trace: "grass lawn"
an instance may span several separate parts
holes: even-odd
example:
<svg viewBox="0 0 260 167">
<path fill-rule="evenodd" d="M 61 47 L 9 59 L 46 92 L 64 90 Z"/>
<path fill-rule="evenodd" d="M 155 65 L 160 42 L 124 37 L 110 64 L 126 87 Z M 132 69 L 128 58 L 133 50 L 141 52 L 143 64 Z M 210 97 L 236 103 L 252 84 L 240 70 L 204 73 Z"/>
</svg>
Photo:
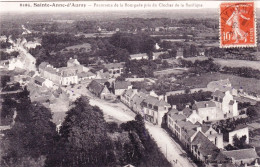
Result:
<svg viewBox="0 0 260 167">
<path fill-rule="evenodd" d="M 246 78 L 233 75 L 229 74 L 215 73 L 205 73 L 200 76 L 196 76 L 188 78 L 185 78 L 181 80 L 178 80 L 177 83 L 179 83 L 195 88 L 205 88 L 209 82 L 224 79 L 229 79 L 232 85 L 235 89 L 239 89 L 242 88 L 247 92 L 255 92 L 259 94 L 260 94 L 260 80 L 253 78 Z"/>
<path fill-rule="evenodd" d="M 252 61 L 242 60 L 230 59 L 226 59 L 214 58 L 214 62 L 221 65 L 222 67 L 226 66 L 231 67 L 250 67 L 254 69 L 260 70 L 260 61 Z M 198 57 L 193 57 L 185 58 L 185 60 L 189 60 L 193 62 L 196 60 L 205 60 L 208 58 L 204 56 L 200 56 Z"/>
</svg>

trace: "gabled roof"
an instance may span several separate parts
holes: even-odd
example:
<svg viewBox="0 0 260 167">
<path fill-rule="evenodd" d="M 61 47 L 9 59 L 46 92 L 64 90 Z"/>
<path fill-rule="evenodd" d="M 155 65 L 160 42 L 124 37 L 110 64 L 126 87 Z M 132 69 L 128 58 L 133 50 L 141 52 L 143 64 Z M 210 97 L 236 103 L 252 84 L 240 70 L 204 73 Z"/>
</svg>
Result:
<svg viewBox="0 0 260 167">
<path fill-rule="evenodd" d="M 204 135 L 200 132 L 198 132 L 194 138 L 192 142 L 192 146 L 193 145 L 197 146 L 198 149 L 203 156 L 214 155 L 217 151 L 218 153 L 219 149 Z"/>
<path fill-rule="evenodd" d="M 181 114 L 175 113 L 176 114 L 172 114 L 168 115 L 174 120 L 172 121 L 181 121 L 186 119 L 186 117 L 185 116 Z"/>
<path fill-rule="evenodd" d="M 78 77 L 81 78 L 93 76 L 95 76 L 95 74 L 89 71 L 90 72 L 82 72 L 78 74 Z"/>
<path fill-rule="evenodd" d="M 234 158 L 236 160 L 250 159 L 259 158 L 254 148 L 251 148 L 247 149 L 234 150 L 230 151 L 223 151 L 223 154 L 227 156 L 227 157 Z"/>
<path fill-rule="evenodd" d="M 158 98 L 148 95 L 148 97 L 143 101 L 145 102 L 153 105 L 154 106 L 159 106 L 157 107 L 162 106 L 164 106 L 162 107 L 166 106 L 170 107 L 170 104 L 169 104 L 163 100 L 159 100 Z"/>
<path fill-rule="evenodd" d="M 93 92 L 98 95 L 100 95 L 103 90 L 103 89 L 106 87 L 95 80 L 93 80 L 89 83 L 88 88 L 92 90 L 92 92 Z"/>
<path fill-rule="evenodd" d="M 127 89 L 123 94 L 123 96 L 129 96 L 130 97 L 134 95 L 135 91 L 134 89 Z"/>
<path fill-rule="evenodd" d="M 175 114 L 178 114 L 180 112 L 178 110 L 173 108 L 172 110 L 171 108 L 171 110 L 167 112 L 167 115 L 171 117 L 172 116 Z"/>
<path fill-rule="evenodd" d="M 132 99 L 132 103 L 137 105 L 141 105 L 141 104 L 145 98 L 141 96 L 136 94 L 137 95 L 134 95 Z"/>
<path fill-rule="evenodd" d="M 210 125 L 206 125 L 204 124 L 200 127 L 203 127 L 201 129 L 203 133 L 205 133 L 210 129 Z"/>
<path fill-rule="evenodd" d="M 39 68 L 45 69 L 44 68 L 46 67 L 48 67 L 46 66 L 50 64 L 46 62 L 42 62 L 39 66 Z"/>
<path fill-rule="evenodd" d="M 126 81 L 116 81 L 114 87 L 114 89 L 128 89 L 129 86 L 131 86 L 131 83 Z"/>
<path fill-rule="evenodd" d="M 184 108 L 182 112 L 183 112 L 183 116 L 184 114 L 187 118 L 188 117 L 192 114 L 192 109 L 191 109 L 187 107 L 185 108 Z"/>
<path fill-rule="evenodd" d="M 210 101 L 200 101 L 202 102 L 198 102 L 193 105 L 193 109 L 205 108 L 210 107 L 216 107 L 216 104 L 214 102 Z"/>
<path fill-rule="evenodd" d="M 248 127 L 248 125 L 240 124 L 238 125 L 237 125 L 233 131 L 234 131 L 246 128 Z"/>
<path fill-rule="evenodd" d="M 39 76 L 36 76 L 34 77 L 35 81 L 36 81 L 42 84 L 45 80 L 45 79 Z"/>
<path fill-rule="evenodd" d="M 167 53 L 168 52 L 162 51 L 160 52 L 153 52 L 153 57 L 157 59 L 160 55 Z"/>
</svg>

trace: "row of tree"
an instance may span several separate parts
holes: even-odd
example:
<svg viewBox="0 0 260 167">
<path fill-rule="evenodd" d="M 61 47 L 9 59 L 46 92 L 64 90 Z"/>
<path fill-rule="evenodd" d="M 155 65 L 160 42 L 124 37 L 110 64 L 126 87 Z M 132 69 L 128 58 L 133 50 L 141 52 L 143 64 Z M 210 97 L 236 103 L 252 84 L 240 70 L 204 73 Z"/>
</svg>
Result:
<svg viewBox="0 0 260 167">
<path fill-rule="evenodd" d="M 168 103 L 172 105 L 176 105 L 178 110 L 180 111 L 184 109 L 186 106 L 186 104 L 194 104 L 196 100 L 197 101 L 206 101 L 210 99 L 211 97 L 212 92 L 204 92 L 200 91 L 195 93 L 190 94 L 189 91 L 189 89 L 188 88 L 185 92 L 185 94 L 175 95 L 171 95 L 167 97 L 167 99 Z"/>
</svg>

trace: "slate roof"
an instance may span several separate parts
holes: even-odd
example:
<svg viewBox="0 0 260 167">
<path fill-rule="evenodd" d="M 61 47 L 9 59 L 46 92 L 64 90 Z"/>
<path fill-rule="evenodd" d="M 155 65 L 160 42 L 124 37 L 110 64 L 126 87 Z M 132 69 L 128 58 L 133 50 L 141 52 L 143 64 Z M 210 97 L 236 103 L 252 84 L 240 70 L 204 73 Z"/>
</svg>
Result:
<svg viewBox="0 0 260 167">
<path fill-rule="evenodd" d="M 198 102 L 193 105 L 193 109 L 205 108 L 210 107 L 216 107 L 216 104 L 214 102 L 210 101 L 200 101 L 202 102 Z"/>
<path fill-rule="evenodd" d="M 170 107 L 170 104 L 169 104 L 163 100 L 160 100 L 155 97 L 149 95 L 144 101 L 145 102 L 148 104 L 148 103 L 153 105 L 154 106 L 164 106 L 162 107 L 166 106 Z"/>
<path fill-rule="evenodd" d="M 141 105 L 141 104 L 145 98 L 141 96 L 136 94 L 137 95 L 134 95 L 132 99 L 132 103 L 137 105 Z"/>
<path fill-rule="evenodd" d="M 93 80 L 89 83 L 88 88 L 92 90 L 91 91 L 97 95 L 100 95 L 103 90 L 105 86 L 101 84 L 95 80 Z"/>
<path fill-rule="evenodd" d="M 95 74 L 89 71 L 90 72 L 82 72 L 78 74 L 78 77 L 81 78 L 93 76 L 95 76 Z"/>
<path fill-rule="evenodd" d="M 131 97 L 135 92 L 134 89 L 128 89 L 124 92 L 123 96 L 127 96 Z"/>
<path fill-rule="evenodd" d="M 207 132 L 210 128 L 210 126 L 208 125 L 203 124 L 201 127 L 203 128 L 201 128 L 203 133 Z"/>
<path fill-rule="evenodd" d="M 172 110 L 168 111 L 167 115 L 171 116 L 170 117 L 174 115 L 174 114 L 178 114 L 180 112 L 176 109 L 170 109 Z"/>
<path fill-rule="evenodd" d="M 194 138 L 192 142 L 192 145 L 194 145 L 198 147 L 198 149 L 203 156 L 214 155 L 218 150 L 218 148 L 205 136 L 200 132 L 198 132 Z"/>
<path fill-rule="evenodd" d="M 226 155 L 226 156 L 231 158 L 231 157 L 235 159 L 236 160 L 250 159 L 259 158 L 254 148 L 249 148 L 251 149 L 243 149 L 237 150 L 227 151 L 223 151 L 223 154 Z"/>
<path fill-rule="evenodd" d="M 36 81 L 42 84 L 45 80 L 45 79 L 39 76 L 36 76 L 34 77 L 35 81 Z"/>
<path fill-rule="evenodd" d="M 248 127 L 248 125 L 240 124 L 238 125 L 237 125 L 233 131 L 234 131 L 246 128 Z"/>
<path fill-rule="evenodd" d="M 131 86 L 131 83 L 126 81 L 116 81 L 114 87 L 114 89 L 128 89 L 128 86 Z"/>
<path fill-rule="evenodd" d="M 39 66 L 39 68 L 45 69 L 44 68 L 48 65 L 50 64 L 46 62 L 42 62 Z"/>
<path fill-rule="evenodd" d="M 153 52 L 153 56 L 155 59 L 159 58 L 160 55 L 167 53 L 168 52 L 162 51 L 160 52 Z"/>
<path fill-rule="evenodd" d="M 192 113 L 192 109 L 191 109 L 187 107 L 182 110 L 183 111 L 183 115 L 186 115 L 184 116 L 189 117 Z"/>
<path fill-rule="evenodd" d="M 186 117 L 184 115 L 175 113 L 176 114 L 172 114 L 168 115 L 174 120 L 172 121 L 181 121 L 186 119 Z"/>
</svg>

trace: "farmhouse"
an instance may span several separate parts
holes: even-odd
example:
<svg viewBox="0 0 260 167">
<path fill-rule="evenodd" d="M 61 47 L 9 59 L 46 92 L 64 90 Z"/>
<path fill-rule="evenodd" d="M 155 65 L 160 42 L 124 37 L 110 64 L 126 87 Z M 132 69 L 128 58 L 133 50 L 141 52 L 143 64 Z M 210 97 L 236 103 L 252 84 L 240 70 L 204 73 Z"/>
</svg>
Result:
<svg viewBox="0 0 260 167">
<path fill-rule="evenodd" d="M 42 62 L 39 66 L 39 70 L 40 74 L 43 78 L 51 80 L 54 84 L 60 85 L 64 85 L 78 84 L 79 82 L 79 73 L 82 80 L 83 77 L 82 76 L 86 71 L 87 73 L 89 69 L 80 64 L 77 60 L 78 59 L 70 59 L 67 63 L 67 67 L 56 68 L 46 62 Z"/>
<path fill-rule="evenodd" d="M 142 103 L 142 104 L 144 111 L 144 118 L 148 121 L 153 123 L 157 125 L 161 125 L 163 116 L 168 112 L 168 110 L 171 106 L 163 100 L 152 96 L 148 96 Z"/>
<path fill-rule="evenodd" d="M 122 75 L 124 71 L 124 67 L 125 63 L 121 62 L 123 63 L 112 63 L 103 65 L 106 67 L 104 68 L 107 68 L 109 73 L 112 78 L 115 78 L 121 75 L 121 73 Z"/>
<path fill-rule="evenodd" d="M 130 60 L 137 60 L 148 59 L 148 55 L 145 53 L 141 53 L 137 54 L 134 54 L 130 55 Z"/>
<path fill-rule="evenodd" d="M 92 80 L 88 86 L 87 88 L 88 88 L 90 92 L 94 94 L 96 96 L 102 99 L 106 99 L 106 98 L 110 97 L 110 92 L 106 86 L 95 80 Z"/>
</svg>

